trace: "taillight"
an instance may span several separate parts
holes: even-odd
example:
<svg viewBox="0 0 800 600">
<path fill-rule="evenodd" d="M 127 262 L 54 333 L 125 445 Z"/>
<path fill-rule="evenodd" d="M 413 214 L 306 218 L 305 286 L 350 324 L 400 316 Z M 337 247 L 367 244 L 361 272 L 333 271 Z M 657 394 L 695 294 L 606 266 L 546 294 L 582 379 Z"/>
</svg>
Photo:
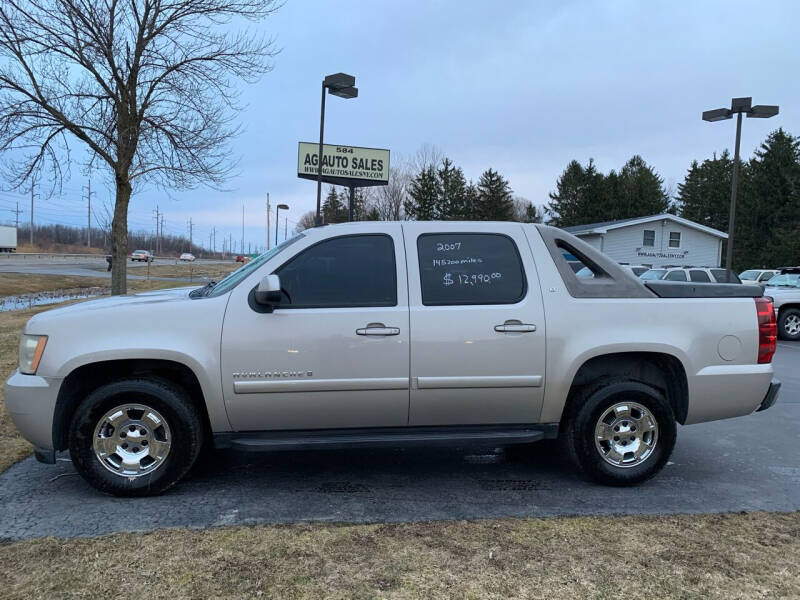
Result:
<svg viewBox="0 0 800 600">
<path fill-rule="evenodd" d="M 777 344 L 777 326 L 772 299 L 767 297 L 755 297 L 759 334 L 758 363 L 770 363 L 776 350 Z"/>
</svg>

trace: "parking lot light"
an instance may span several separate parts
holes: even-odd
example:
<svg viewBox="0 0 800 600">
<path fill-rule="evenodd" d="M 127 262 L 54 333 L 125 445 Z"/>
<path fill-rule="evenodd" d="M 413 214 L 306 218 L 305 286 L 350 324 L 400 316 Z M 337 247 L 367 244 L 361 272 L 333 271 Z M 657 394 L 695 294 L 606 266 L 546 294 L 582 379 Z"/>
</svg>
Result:
<svg viewBox="0 0 800 600">
<path fill-rule="evenodd" d="M 735 142 L 735 148 L 731 188 L 731 196 L 729 214 L 729 221 L 725 268 L 727 273 L 726 277 L 728 283 L 733 282 L 732 262 L 733 252 L 736 196 L 737 196 L 742 116 L 742 114 L 746 114 L 748 118 L 769 118 L 778 114 L 780 108 L 776 105 L 760 105 L 752 106 L 752 97 L 732 98 L 730 109 L 722 108 L 702 112 L 702 119 L 709 122 L 713 122 L 730 119 L 735 113 L 737 117 L 737 124 Z"/>
<path fill-rule="evenodd" d="M 326 91 L 331 94 L 341 98 L 348 99 L 357 98 L 359 89 L 355 87 L 355 77 L 345 73 L 336 73 L 325 77 L 322 84 L 320 127 L 317 173 L 317 186 L 316 209 L 315 224 L 318 226 L 322 224 L 321 217 L 321 193 L 323 161 L 323 148 L 325 104 Z"/>
</svg>

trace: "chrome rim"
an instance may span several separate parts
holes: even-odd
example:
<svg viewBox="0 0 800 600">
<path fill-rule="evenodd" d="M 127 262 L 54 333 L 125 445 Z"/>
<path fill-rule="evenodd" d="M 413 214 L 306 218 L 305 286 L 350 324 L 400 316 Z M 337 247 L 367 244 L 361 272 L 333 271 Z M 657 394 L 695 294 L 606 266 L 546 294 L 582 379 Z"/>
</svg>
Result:
<svg viewBox="0 0 800 600">
<path fill-rule="evenodd" d="M 800 334 L 800 316 L 793 314 L 787 317 L 784 322 L 784 328 L 786 333 L 793 336 Z"/>
<path fill-rule="evenodd" d="M 602 458 L 608 463 L 616 467 L 628 468 L 636 466 L 647 460 L 652 454 L 656 446 L 658 437 L 658 423 L 649 410 L 644 406 L 635 402 L 619 402 L 607 409 L 598 420 L 595 429 L 595 445 Z"/>
<path fill-rule="evenodd" d="M 108 411 L 99 421 L 94 433 L 93 449 L 97 458 L 106 469 L 119 476 L 132 479 L 152 473 L 162 465 L 169 454 L 171 443 L 171 433 L 166 420 L 155 410 L 143 404 L 125 404 Z"/>
</svg>

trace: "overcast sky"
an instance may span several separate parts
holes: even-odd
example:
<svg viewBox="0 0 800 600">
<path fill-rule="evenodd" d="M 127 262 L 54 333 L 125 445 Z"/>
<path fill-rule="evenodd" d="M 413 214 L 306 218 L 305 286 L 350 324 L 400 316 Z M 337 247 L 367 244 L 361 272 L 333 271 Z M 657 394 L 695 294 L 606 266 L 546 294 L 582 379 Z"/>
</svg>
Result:
<svg viewBox="0 0 800 600">
<path fill-rule="evenodd" d="M 359 97 L 351 101 L 328 96 L 326 118 L 326 142 L 390 148 L 393 161 L 413 154 L 423 144 L 434 144 L 475 180 L 489 166 L 507 177 L 514 192 L 542 206 L 568 161 L 594 158 L 600 170 L 618 169 L 632 154 L 641 154 L 674 189 L 692 161 L 733 146 L 735 122 L 705 123 L 700 118 L 701 111 L 729 105 L 731 97 L 752 95 L 755 103 L 780 104 L 780 115 L 770 120 L 745 120 L 742 141 L 742 155 L 748 157 L 768 132 L 780 126 L 800 135 L 800 47 L 797 42 L 799 2 L 641 2 L 420 1 L 416 2 L 289 0 L 278 13 L 258 26 L 275 37 L 281 52 L 274 60 L 274 71 L 243 89 L 242 135 L 232 145 L 241 160 L 239 175 L 230 181 L 230 191 L 197 190 L 166 193 L 152 189 L 141 190 L 131 202 L 130 228 L 153 229 L 152 212 L 157 203 L 165 215 L 167 233 L 185 233 L 190 216 L 195 224 L 195 240 L 207 244 L 211 226 L 217 226 L 218 238 L 231 233 L 238 247 L 244 203 L 246 220 L 245 244 L 264 244 L 266 192 L 274 203 L 289 203 L 289 227 L 315 205 L 315 183 L 296 178 L 297 142 L 318 140 L 320 80 L 326 74 L 342 71 L 356 75 Z M 84 176 L 75 168 L 61 198 L 41 202 L 37 210 L 42 222 L 85 224 Z M 10 220 L 14 193 L 0 193 L 0 221 Z M 97 178 L 95 202 L 112 197 Z"/>
</svg>

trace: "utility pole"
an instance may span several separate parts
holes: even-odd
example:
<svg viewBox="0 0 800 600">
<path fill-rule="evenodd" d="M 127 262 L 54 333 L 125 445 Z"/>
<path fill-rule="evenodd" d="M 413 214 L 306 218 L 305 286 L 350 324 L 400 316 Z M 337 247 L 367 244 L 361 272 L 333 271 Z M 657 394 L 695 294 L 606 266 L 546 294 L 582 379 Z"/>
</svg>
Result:
<svg viewBox="0 0 800 600">
<path fill-rule="evenodd" d="M 161 250 L 163 253 L 163 243 L 164 223 L 165 221 L 163 213 L 161 215 L 160 236 L 159 238 L 161 243 Z"/>
<path fill-rule="evenodd" d="M 30 231 L 29 242 L 32 247 L 34 240 L 34 205 L 34 183 L 31 179 L 31 198 L 30 221 Z"/>
<path fill-rule="evenodd" d="M 288 224 L 288 218 L 289 217 L 285 216 L 284 239 L 285 242 L 287 238 Z"/>
<path fill-rule="evenodd" d="M 88 170 L 87 193 L 87 247 L 91 247 L 91 193 L 91 165 L 89 165 Z"/>
<path fill-rule="evenodd" d="M 158 204 L 155 210 L 156 231 L 155 236 L 155 248 L 154 250 L 155 254 L 159 254 L 159 236 L 160 218 L 160 214 Z"/>
<path fill-rule="evenodd" d="M 88 186 L 87 197 L 88 201 L 87 220 L 87 247 L 91 247 L 91 171 L 90 173 L 90 177 L 88 181 Z"/>
<path fill-rule="evenodd" d="M 241 244 L 240 249 L 242 254 L 244 254 L 244 242 L 245 220 L 245 207 L 243 202 L 242 211 L 242 231 Z"/>
<path fill-rule="evenodd" d="M 269 192 L 267 193 L 266 214 L 266 227 L 267 235 L 266 233 L 267 241 L 267 250 L 271 249 L 270 248 L 270 203 Z"/>
<path fill-rule="evenodd" d="M 233 253 L 232 240 L 232 233 L 229 233 L 229 241 L 228 248 L 229 252 L 232 256 Z"/>
<path fill-rule="evenodd" d="M 19 216 L 22 211 L 19 208 L 19 202 L 17 199 L 16 204 L 16 208 L 13 212 L 15 213 L 15 226 L 18 231 L 19 228 Z"/>
<path fill-rule="evenodd" d="M 192 252 L 193 241 L 193 226 L 192 219 L 190 216 L 189 223 L 189 252 Z"/>
</svg>

